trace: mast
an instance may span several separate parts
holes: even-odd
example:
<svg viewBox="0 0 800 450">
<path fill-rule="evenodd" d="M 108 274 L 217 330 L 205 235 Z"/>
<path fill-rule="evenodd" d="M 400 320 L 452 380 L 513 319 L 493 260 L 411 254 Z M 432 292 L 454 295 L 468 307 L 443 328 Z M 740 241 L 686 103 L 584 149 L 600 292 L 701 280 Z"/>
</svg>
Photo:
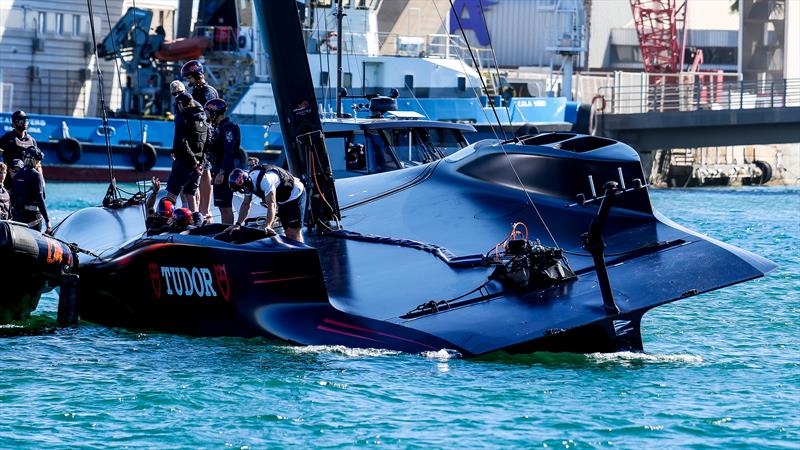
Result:
<svg viewBox="0 0 800 450">
<path fill-rule="evenodd" d="M 342 55 L 344 39 L 342 33 L 342 24 L 344 15 L 343 6 L 343 0 L 337 0 L 337 10 L 336 14 L 337 22 L 337 77 L 336 100 L 336 117 L 342 117 L 342 78 L 343 74 L 342 61 Z"/>
<path fill-rule="evenodd" d="M 262 41 L 270 68 L 270 77 L 285 147 L 287 161 L 290 172 L 301 179 L 305 186 L 309 200 L 307 207 L 306 224 L 310 230 L 319 226 L 327 227 L 329 222 L 339 220 L 340 216 L 338 201 L 326 147 L 311 74 L 308 62 L 296 0 L 256 0 L 254 4 Z"/>
</svg>

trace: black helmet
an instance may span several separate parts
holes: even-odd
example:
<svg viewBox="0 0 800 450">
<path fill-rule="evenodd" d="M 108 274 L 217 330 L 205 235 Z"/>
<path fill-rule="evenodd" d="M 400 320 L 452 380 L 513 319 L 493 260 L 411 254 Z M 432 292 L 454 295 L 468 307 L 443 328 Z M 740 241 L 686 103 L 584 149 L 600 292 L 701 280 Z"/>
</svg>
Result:
<svg viewBox="0 0 800 450">
<path fill-rule="evenodd" d="M 27 122 L 29 118 L 25 112 L 21 110 L 18 110 L 12 113 L 12 124 L 15 125 L 21 125 L 26 122 Z"/>
<path fill-rule="evenodd" d="M 204 72 L 202 64 L 196 60 L 190 60 L 182 66 L 181 70 L 181 74 L 183 78 L 190 76 L 192 76 L 197 79 L 201 77 Z"/>
<path fill-rule="evenodd" d="M 205 104 L 204 109 L 206 110 L 209 120 L 213 119 L 218 116 L 226 114 L 227 108 L 227 104 L 223 99 L 215 98 L 210 100 Z"/>
<path fill-rule="evenodd" d="M 188 226 L 192 224 L 192 214 L 190 210 L 186 208 L 179 208 L 174 210 L 173 214 L 172 219 L 173 226 L 180 227 Z"/>
<path fill-rule="evenodd" d="M 229 176 L 228 181 L 229 188 L 234 192 L 241 192 L 247 194 L 251 194 L 253 191 L 253 183 L 249 174 L 241 169 L 238 168 L 233 170 Z"/>
<path fill-rule="evenodd" d="M 178 105 L 185 107 L 191 106 L 193 100 L 192 96 L 188 93 L 186 92 L 182 92 L 175 97 L 175 103 Z"/>
</svg>

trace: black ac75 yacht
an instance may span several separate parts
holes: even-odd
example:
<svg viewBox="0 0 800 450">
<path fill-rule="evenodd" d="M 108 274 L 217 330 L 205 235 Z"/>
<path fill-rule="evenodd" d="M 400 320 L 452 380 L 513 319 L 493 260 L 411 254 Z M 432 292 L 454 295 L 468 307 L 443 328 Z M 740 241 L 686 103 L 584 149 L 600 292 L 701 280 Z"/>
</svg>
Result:
<svg viewBox="0 0 800 450">
<path fill-rule="evenodd" d="M 469 357 L 495 351 L 526 352 L 539 350 L 580 352 L 642 350 L 640 323 L 643 313 L 657 306 L 762 276 L 775 266 L 763 258 L 683 228 L 653 210 L 637 153 L 625 144 L 605 138 L 565 133 L 547 133 L 509 141 L 480 141 L 437 161 L 391 172 L 333 181 L 307 65 L 298 61 L 305 57 L 294 0 L 262 1 L 256 5 L 272 67 L 272 74 L 290 170 L 302 178 L 310 194 L 306 245 L 279 236 L 267 238 L 257 226 L 226 234 L 223 225 L 209 225 L 182 232 L 145 236 L 141 206 L 84 209 L 71 215 L 58 226 L 54 236 L 83 250 L 77 270 L 80 280 L 75 295 L 82 318 L 102 324 L 210 336 L 270 336 L 296 343 L 372 347 L 418 352 L 449 348 Z"/>
</svg>

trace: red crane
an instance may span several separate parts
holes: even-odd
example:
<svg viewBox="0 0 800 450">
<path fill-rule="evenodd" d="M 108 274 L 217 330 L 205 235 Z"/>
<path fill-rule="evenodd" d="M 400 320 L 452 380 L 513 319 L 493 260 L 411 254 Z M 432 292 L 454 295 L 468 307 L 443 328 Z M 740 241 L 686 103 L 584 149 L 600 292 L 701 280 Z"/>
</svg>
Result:
<svg viewBox="0 0 800 450">
<path fill-rule="evenodd" d="M 678 29 L 685 30 L 686 6 L 687 0 L 630 0 L 631 6 L 646 73 L 679 73 L 683 65 L 683 53 L 681 44 L 678 37 Z"/>
</svg>

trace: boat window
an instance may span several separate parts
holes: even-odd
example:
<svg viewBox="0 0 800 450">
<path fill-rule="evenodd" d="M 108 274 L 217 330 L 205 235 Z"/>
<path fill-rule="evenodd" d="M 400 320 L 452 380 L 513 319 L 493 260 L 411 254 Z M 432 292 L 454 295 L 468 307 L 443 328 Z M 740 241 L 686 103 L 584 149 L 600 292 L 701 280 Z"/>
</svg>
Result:
<svg viewBox="0 0 800 450">
<path fill-rule="evenodd" d="M 367 166 L 365 148 L 363 144 L 351 143 L 347 146 L 346 159 L 346 171 L 366 171 Z"/>
<path fill-rule="evenodd" d="M 433 151 L 423 140 L 415 130 L 410 128 L 398 128 L 396 129 L 386 129 L 382 130 L 384 135 L 405 167 L 427 163 L 439 158 Z"/>
<path fill-rule="evenodd" d="M 438 128 L 433 127 L 422 130 L 420 130 L 438 154 L 440 158 L 450 155 L 467 146 L 468 144 L 461 130 L 445 128 Z"/>
<path fill-rule="evenodd" d="M 383 135 L 379 135 L 376 131 L 365 131 L 366 147 L 365 151 L 367 156 L 368 171 L 371 173 L 378 173 L 396 170 L 402 168 L 400 161 L 395 156 L 390 145 Z"/>
</svg>

